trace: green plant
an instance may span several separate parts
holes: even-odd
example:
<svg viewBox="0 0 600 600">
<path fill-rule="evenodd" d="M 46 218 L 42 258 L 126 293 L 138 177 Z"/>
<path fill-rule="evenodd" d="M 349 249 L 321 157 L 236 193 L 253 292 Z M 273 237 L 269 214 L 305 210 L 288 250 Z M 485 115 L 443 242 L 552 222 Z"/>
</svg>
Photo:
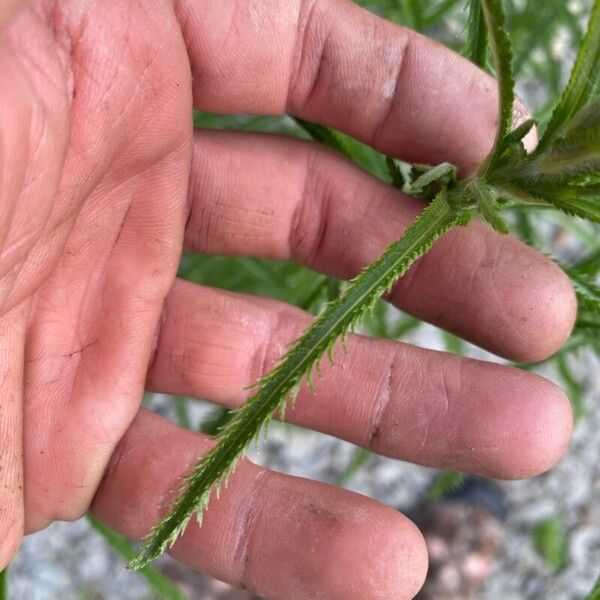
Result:
<svg viewBox="0 0 600 600">
<path fill-rule="evenodd" d="M 534 528 L 533 537 L 536 549 L 550 569 L 555 572 L 562 570 L 567 565 L 567 558 L 568 546 L 565 523 L 561 517 L 552 517 L 541 522 Z"/>
<path fill-rule="evenodd" d="M 600 576 L 594 588 L 588 597 L 587 600 L 600 600 Z"/>
<path fill-rule="evenodd" d="M 427 499 L 431 501 L 438 501 L 461 488 L 465 483 L 468 477 L 468 476 L 463 473 L 455 471 L 444 471 L 437 476 L 427 494 Z"/>
<path fill-rule="evenodd" d="M 0 572 L 0 600 L 6 600 L 8 597 L 7 588 L 7 584 L 8 568 L 6 568 Z"/>
<path fill-rule="evenodd" d="M 99 521 L 90 513 L 87 513 L 87 519 L 91 526 L 105 541 L 110 547 L 126 561 L 130 561 L 135 557 L 136 551 L 136 547 L 124 537 L 119 534 Z M 140 570 L 140 574 L 147 582 L 150 587 L 157 595 L 157 596 L 166 600 L 186 600 L 187 596 L 169 579 L 159 571 L 150 566 L 147 566 Z M 0 594 L 0 600 L 3 600 L 1 593 Z"/>
<path fill-rule="evenodd" d="M 176 540 L 194 514 L 200 519 L 212 492 L 224 484 L 239 458 L 270 421 L 274 413 L 283 414 L 288 401 L 293 399 L 303 378 L 309 382 L 325 354 L 332 361 L 331 349 L 377 302 L 380 297 L 442 236 L 453 227 L 466 224 L 477 215 L 502 233 L 509 232 L 504 209 L 534 210 L 536 205 L 550 206 L 593 222 L 600 222 L 600 11 L 600 0 L 595 1 L 588 29 L 570 79 L 533 154 L 526 153 L 523 140 L 536 124 L 532 119 L 513 128 L 513 111 L 515 102 L 512 47 L 507 31 L 503 3 L 499 0 L 470 1 L 468 55 L 484 65 L 489 47 L 500 90 L 499 124 L 494 148 L 476 174 L 464 180 L 458 180 L 453 165 L 444 164 L 433 167 L 413 166 L 407 172 L 388 160 L 394 182 L 408 192 L 430 202 L 418 219 L 382 256 L 355 278 L 340 296 L 327 305 L 311 327 L 297 340 L 275 369 L 256 384 L 254 394 L 218 433 L 218 442 L 198 463 L 186 478 L 181 492 L 167 515 L 153 530 L 140 554 L 130 565 L 135 569 L 142 568 Z M 594 282 L 580 265 L 576 270 L 576 285 L 582 308 L 578 325 L 579 334 L 597 330 L 600 322 L 600 304 Z M 329 131 L 321 140 L 334 146 L 338 142 L 335 133 Z M 405 3 L 406 10 L 414 8 L 413 3 Z M 314 135 L 320 135 L 304 125 Z M 417 29 L 423 24 L 416 20 Z"/>
</svg>

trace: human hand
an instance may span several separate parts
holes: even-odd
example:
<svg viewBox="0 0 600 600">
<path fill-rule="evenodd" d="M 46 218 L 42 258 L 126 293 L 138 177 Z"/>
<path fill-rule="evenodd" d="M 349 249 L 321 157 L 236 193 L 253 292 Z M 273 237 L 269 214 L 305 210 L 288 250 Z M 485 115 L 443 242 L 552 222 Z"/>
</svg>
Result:
<svg viewBox="0 0 600 600">
<path fill-rule="evenodd" d="M 58 519 L 76 519 L 90 507 L 109 525 L 137 539 L 156 522 L 180 474 L 211 442 L 138 408 L 144 388 L 205 398 L 230 406 L 244 402 L 243 388 L 268 369 L 311 318 L 295 308 L 264 299 L 207 289 L 174 279 L 182 250 L 295 260 L 334 276 L 349 277 L 373 259 L 413 220 L 422 205 L 359 171 L 340 157 L 314 144 L 270 136 L 224 132 L 191 132 L 190 109 L 236 113 L 294 114 L 336 127 L 391 155 L 432 164 L 447 160 L 470 172 L 486 155 L 493 141 L 497 108 L 495 83 L 473 66 L 437 44 L 381 20 L 344 1 L 162 2 L 37 0 L 10 17 L 7 3 L 0 10 L 0 301 L 0 436 L 4 443 L 0 463 L 0 567 L 10 560 L 23 535 Z M 572 429 L 570 407 L 562 392 L 544 380 L 509 368 L 356 336 L 311 391 L 303 389 L 288 419 L 404 460 L 507 478 L 529 476 L 547 469 L 563 452 Z M 269 598 L 411 598 L 423 580 L 427 562 L 423 539 L 410 522 L 396 512 L 347 491 L 270 472 L 243 461 L 220 499 L 212 502 L 202 528 L 192 525 L 172 553 L 185 563 Z M 519 242 L 478 223 L 447 235 L 395 288 L 389 299 L 400 307 L 505 356 L 521 360 L 541 359 L 556 350 L 571 332 L 576 303 L 568 281 L 552 263 Z"/>
</svg>

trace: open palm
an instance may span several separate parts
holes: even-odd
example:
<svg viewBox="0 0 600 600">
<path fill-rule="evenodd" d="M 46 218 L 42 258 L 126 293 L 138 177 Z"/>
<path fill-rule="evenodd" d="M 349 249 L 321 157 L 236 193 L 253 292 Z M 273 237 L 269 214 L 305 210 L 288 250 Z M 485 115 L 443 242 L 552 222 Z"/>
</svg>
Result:
<svg viewBox="0 0 600 600">
<path fill-rule="evenodd" d="M 175 279 L 182 250 L 294 260 L 339 278 L 354 275 L 402 232 L 420 210 L 420 204 L 370 177 L 337 155 L 313 144 L 272 136 L 192 130 L 191 108 L 226 113 L 294 114 L 338 128 L 389 154 L 429 164 L 452 161 L 468 173 L 484 158 L 493 141 L 497 109 L 495 83 L 484 74 L 440 45 L 370 15 L 345 0 L 113 0 L 36 0 L 20 6 L 10 0 L 0 10 L 0 568 L 11 559 L 23 535 L 59 519 L 76 519 L 91 507 L 101 519 L 131 537 L 141 538 L 158 519 L 179 475 L 211 442 L 139 408 L 144 389 L 202 397 L 231 407 L 244 401 L 244 388 L 264 373 L 311 319 L 300 310 L 278 302 L 203 288 Z M 505 367 L 356 336 L 313 392 L 303 389 L 289 420 L 364 445 L 376 452 L 424 464 L 507 478 L 530 476 L 549 468 L 565 450 L 571 427 L 570 406 L 560 390 L 540 378 Z M 407 519 L 374 501 L 331 487 L 270 472 L 243 461 L 221 499 L 213 501 L 202 528 L 192 525 L 172 553 L 191 566 L 270 598 L 412 598 L 422 582 L 428 561 L 421 535 Z M 394 289 L 390 302 L 506 357 L 530 361 L 550 355 L 569 336 L 576 304 L 568 281 L 548 259 L 480 223 L 446 236 Z"/>
</svg>

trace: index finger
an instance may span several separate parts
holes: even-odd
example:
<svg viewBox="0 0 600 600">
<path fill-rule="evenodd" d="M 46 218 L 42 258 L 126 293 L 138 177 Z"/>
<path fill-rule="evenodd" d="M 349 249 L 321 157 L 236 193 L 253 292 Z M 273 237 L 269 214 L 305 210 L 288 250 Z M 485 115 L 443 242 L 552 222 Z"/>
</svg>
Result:
<svg viewBox="0 0 600 600">
<path fill-rule="evenodd" d="M 260 0 L 246 3 L 230 0 L 217 3 L 179 0 L 178 12 L 191 61 L 194 78 L 194 103 L 198 109 L 218 112 L 276 114 L 288 112 L 337 128 L 387 153 L 412 161 L 433 164 L 449 161 L 467 171 L 473 169 L 489 152 L 494 138 L 497 116 L 497 87 L 493 79 L 462 57 L 432 40 L 379 18 L 346 0 Z"/>
</svg>

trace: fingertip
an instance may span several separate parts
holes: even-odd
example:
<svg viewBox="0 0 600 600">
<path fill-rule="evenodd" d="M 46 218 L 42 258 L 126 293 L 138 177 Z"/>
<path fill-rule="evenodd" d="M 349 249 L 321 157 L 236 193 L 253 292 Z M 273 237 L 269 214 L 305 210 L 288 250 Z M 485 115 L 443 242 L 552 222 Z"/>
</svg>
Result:
<svg viewBox="0 0 600 600">
<path fill-rule="evenodd" d="M 506 480 L 518 480 L 537 476 L 551 469 L 562 457 L 568 448 L 573 428 L 573 413 L 570 401 L 559 387 L 541 377 L 527 373 L 521 373 L 524 379 L 519 388 L 521 397 L 512 403 L 518 413 L 507 411 L 506 425 L 503 429 L 509 433 L 500 437 L 501 441 L 496 455 L 498 459 L 495 466 L 491 460 L 489 476 Z"/>
<path fill-rule="evenodd" d="M 471 293 L 480 297 L 479 311 L 474 315 L 475 332 L 471 337 L 477 343 L 498 355 L 519 363 L 535 363 L 546 359 L 559 350 L 571 335 L 577 316 L 577 301 L 574 289 L 567 275 L 554 261 L 512 236 L 500 236 L 487 225 L 477 223 L 473 228 L 474 235 L 469 244 L 472 250 L 475 243 L 483 245 L 486 249 L 476 268 Z"/>
<path fill-rule="evenodd" d="M 401 600 L 413 598 L 424 583 L 428 565 L 427 551 L 424 539 L 414 524 L 400 513 L 364 496 L 322 484 L 281 475 L 268 475 L 263 491 L 261 504 L 270 506 L 268 512 L 260 515 L 253 523 L 242 582 L 260 596 L 283 598 L 327 598 L 331 600 L 388 600 L 392 598 Z"/>
<path fill-rule="evenodd" d="M 527 288 L 515 286 L 515 303 L 520 301 L 521 309 L 520 320 L 523 326 L 523 336 L 515 336 L 516 343 L 508 354 L 514 361 L 534 363 L 547 359 L 558 351 L 571 336 L 577 317 L 577 299 L 571 281 L 561 268 L 552 261 L 544 257 L 544 266 L 531 274 L 532 282 Z"/>
<path fill-rule="evenodd" d="M 382 507 L 376 516 L 376 520 L 365 522 L 349 521 L 346 530 L 347 536 L 340 536 L 339 545 L 340 549 L 339 560 L 332 564 L 336 570 L 335 580 L 330 587 L 340 590 L 340 598 L 353 598 L 369 600 L 410 599 L 415 597 L 424 584 L 428 568 L 428 554 L 425 540 L 416 526 L 408 519 L 396 511 Z"/>
<path fill-rule="evenodd" d="M 428 570 L 429 561 L 426 543 L 423 536 L 416 526 L 408 519 L 403 517 L 396 520 L 395 524 L 389 523 L 384 531 L 389 532 L 389 538 L 383 538 L 383 545 L 393 558 L 388 564 L 385 579 L 390 594 L 382 596 L 386 598 L 404 598 L 411 599 L 415 597 L 424 585 Z M 381 538 L 376 542 L 381 546 Z"/>
<path fill-rule="evenodd" d="M 546 472 L 556 465 L 565 453 L 569 445 L 573 429 L 574 422 L 572 406 L 567 396 L 561 388 L 546 380 L 536 376 L 537 384 L 537 390 L 533 395 L 530 419 L 533 432 L 519 459 L 515 463 L 515 472 L 513 478 L 525 478 L 539 475 Z"/>
</svg>

